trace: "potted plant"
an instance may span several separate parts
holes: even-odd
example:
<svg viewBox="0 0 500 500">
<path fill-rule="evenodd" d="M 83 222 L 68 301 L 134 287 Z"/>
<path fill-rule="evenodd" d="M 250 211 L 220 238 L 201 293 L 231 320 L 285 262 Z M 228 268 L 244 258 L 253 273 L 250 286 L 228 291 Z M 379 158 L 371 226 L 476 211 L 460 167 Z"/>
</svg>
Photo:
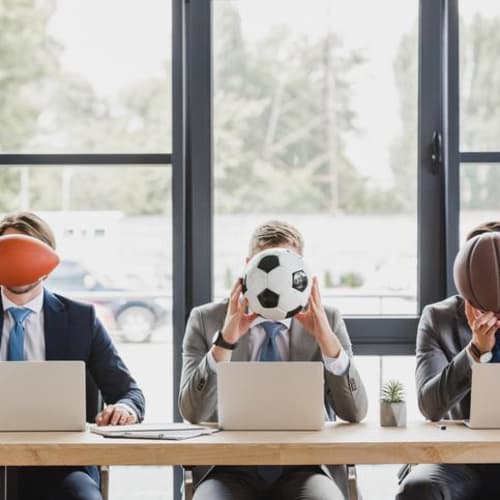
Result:
<svg viewBox="0 0 500 500">
<path fill-rule="evenodd" d="M 406 407 L 404 386 L 399 380 L 389 380 L 381 387 L 380 406 L 380 426 L 406 427 Z"/>
</svg>

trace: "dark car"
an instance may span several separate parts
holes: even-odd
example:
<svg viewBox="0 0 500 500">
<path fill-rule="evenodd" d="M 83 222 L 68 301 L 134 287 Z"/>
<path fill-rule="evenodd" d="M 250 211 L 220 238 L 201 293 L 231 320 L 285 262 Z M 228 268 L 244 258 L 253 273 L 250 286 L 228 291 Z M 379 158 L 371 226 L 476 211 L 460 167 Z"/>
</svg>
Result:
<svg viewBox="0 0 500 500">
<path fill-rule="evenodd" d="M 59 292 L 75 299 L 90 302 L 96 305 L 97 312 L 107 328 L 122 340 L 129 342 L 150 342 L 153 331 L 166 320 L 167 312 L 166 308 L 162 306 L 158 294 L 149 294 L 107 286 L 79 262 L 63 259 L 46 280 L 47 287 L 55 292 Z M 106 320 L 106 309 L 111 313 L 112 321 Z"/>
</svg>

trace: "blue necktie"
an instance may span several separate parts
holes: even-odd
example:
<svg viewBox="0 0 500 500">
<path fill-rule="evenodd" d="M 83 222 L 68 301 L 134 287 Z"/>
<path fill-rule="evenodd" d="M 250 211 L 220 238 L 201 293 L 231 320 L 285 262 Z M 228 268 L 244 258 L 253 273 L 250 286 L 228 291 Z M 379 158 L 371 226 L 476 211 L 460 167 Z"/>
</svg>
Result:
<svg viewBox="0 0 500 500">
<path fill-rule="evenodd" d="M 281 356 L 278 349 L 276 341 L 276 337 L 284 327 L 283 323 L 268 321 L 266 321 L 259 324 L 265 329 L 266 336 L 261 348 L 259 359 L 259 361 L 282 361 Z"/>
<path fill-rule="evenodd" d="M 266 336 L 261 348 L 259 359 L 259 361 L 282 361 L 282 359 L 277 346 L 276 339 L 277 336 L 284 327 L 283 323 L 268 321 L 266 321 L 259 324 L 265 329 Z M 283 466 L 258 466 L 257 468 L 260 475 L 268 485 L 274 483 L 283 472 Z"/>
<path fill-rule="evenodd" d="M 12 307 L 7 309 L 14 321 L 14 325 L 10 332 L 7 351 L 7 361 L 25 361 L 24 350 L 24 327 L 23 323 L 32 311 L 28 308 L 16 307 Z"/>
</svg>

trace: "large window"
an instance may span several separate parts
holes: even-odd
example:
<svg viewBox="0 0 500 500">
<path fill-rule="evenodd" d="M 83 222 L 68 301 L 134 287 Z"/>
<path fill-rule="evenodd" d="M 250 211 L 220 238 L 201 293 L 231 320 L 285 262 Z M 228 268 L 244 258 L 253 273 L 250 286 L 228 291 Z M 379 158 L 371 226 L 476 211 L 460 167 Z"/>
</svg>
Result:
<svg viewBox="0 0 500 500">
<path fill-rule="evenodd" d="M 384 25 L 384 37 L 380 36 L 380 25 L 371 21 L 381 8 L 377 3 L 366 1 L 353 2 L 318 0 L 306 3 L 281 1 L 213 0 L 214 158 L 214 285 L 216 297 L 227 293 L 236 277 L 241 274 L 250 234 L 257 224 L 272 218 L 280 218 L 296 224 L 305 236 L 305 257 L 319 279 L 325 302 L 336 305 L 346 314 L 417 314 L 417 270 L 417 2 L 385 1 L 394 22 Z"/>
<path fill-rule="evenodd" d="M 29 208 L 39 213 L 55 230 L 61 263 L 47 280 L 47 287 L 61 294 L 94 304 L 98 315 L 112 336 L 118 349 L 146 396 L 148 421 L 171 421 L 174 415 L 172 299 L 173 291 L 172 220 L 172 111 L 172 0 L 166 0 L 36 0 L 20 2 L 0 1 L 0 213 Z M 111 499 L 172 498 L 172 480 L 169 468 L 111 467 Z"/>
<path fill-rule="evenodd" d="M 0 38 L 2 75 L 9 75 L 0 79 L 0 153 L 167 153 L 171 151 L 171 47 L 169 34 L 171 29 L 171 0 L 165 0 L 70 0 L 29 0 L 24 2 L 4 2 L 0 12 Z"/>
</svg>

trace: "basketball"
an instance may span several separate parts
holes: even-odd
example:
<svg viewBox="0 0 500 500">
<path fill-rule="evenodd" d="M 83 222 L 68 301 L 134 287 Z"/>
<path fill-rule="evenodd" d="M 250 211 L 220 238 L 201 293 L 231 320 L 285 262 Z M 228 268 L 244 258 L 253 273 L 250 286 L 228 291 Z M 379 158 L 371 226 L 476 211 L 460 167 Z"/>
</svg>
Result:
<svg viewBox="0 0 500 500">
<path fill-rule="evenodd" d="M 489 232 L 478 235 L 466 242 L 455 258 L 454 267 L 454 279 L 456 287 L 460 294 L 476 308 L 482 311 L 500 312 L 500 232 Z"/>
<path fill-rule="evenodd" d="M 35 282 L 44 276 L 48 275 L 59 263 L 59 256 L 51 247 L 39 240 L 30 236 L 17 234 L 0 236 L 0 285 L 7 286 L 24 286 Z"/>
</svg>

